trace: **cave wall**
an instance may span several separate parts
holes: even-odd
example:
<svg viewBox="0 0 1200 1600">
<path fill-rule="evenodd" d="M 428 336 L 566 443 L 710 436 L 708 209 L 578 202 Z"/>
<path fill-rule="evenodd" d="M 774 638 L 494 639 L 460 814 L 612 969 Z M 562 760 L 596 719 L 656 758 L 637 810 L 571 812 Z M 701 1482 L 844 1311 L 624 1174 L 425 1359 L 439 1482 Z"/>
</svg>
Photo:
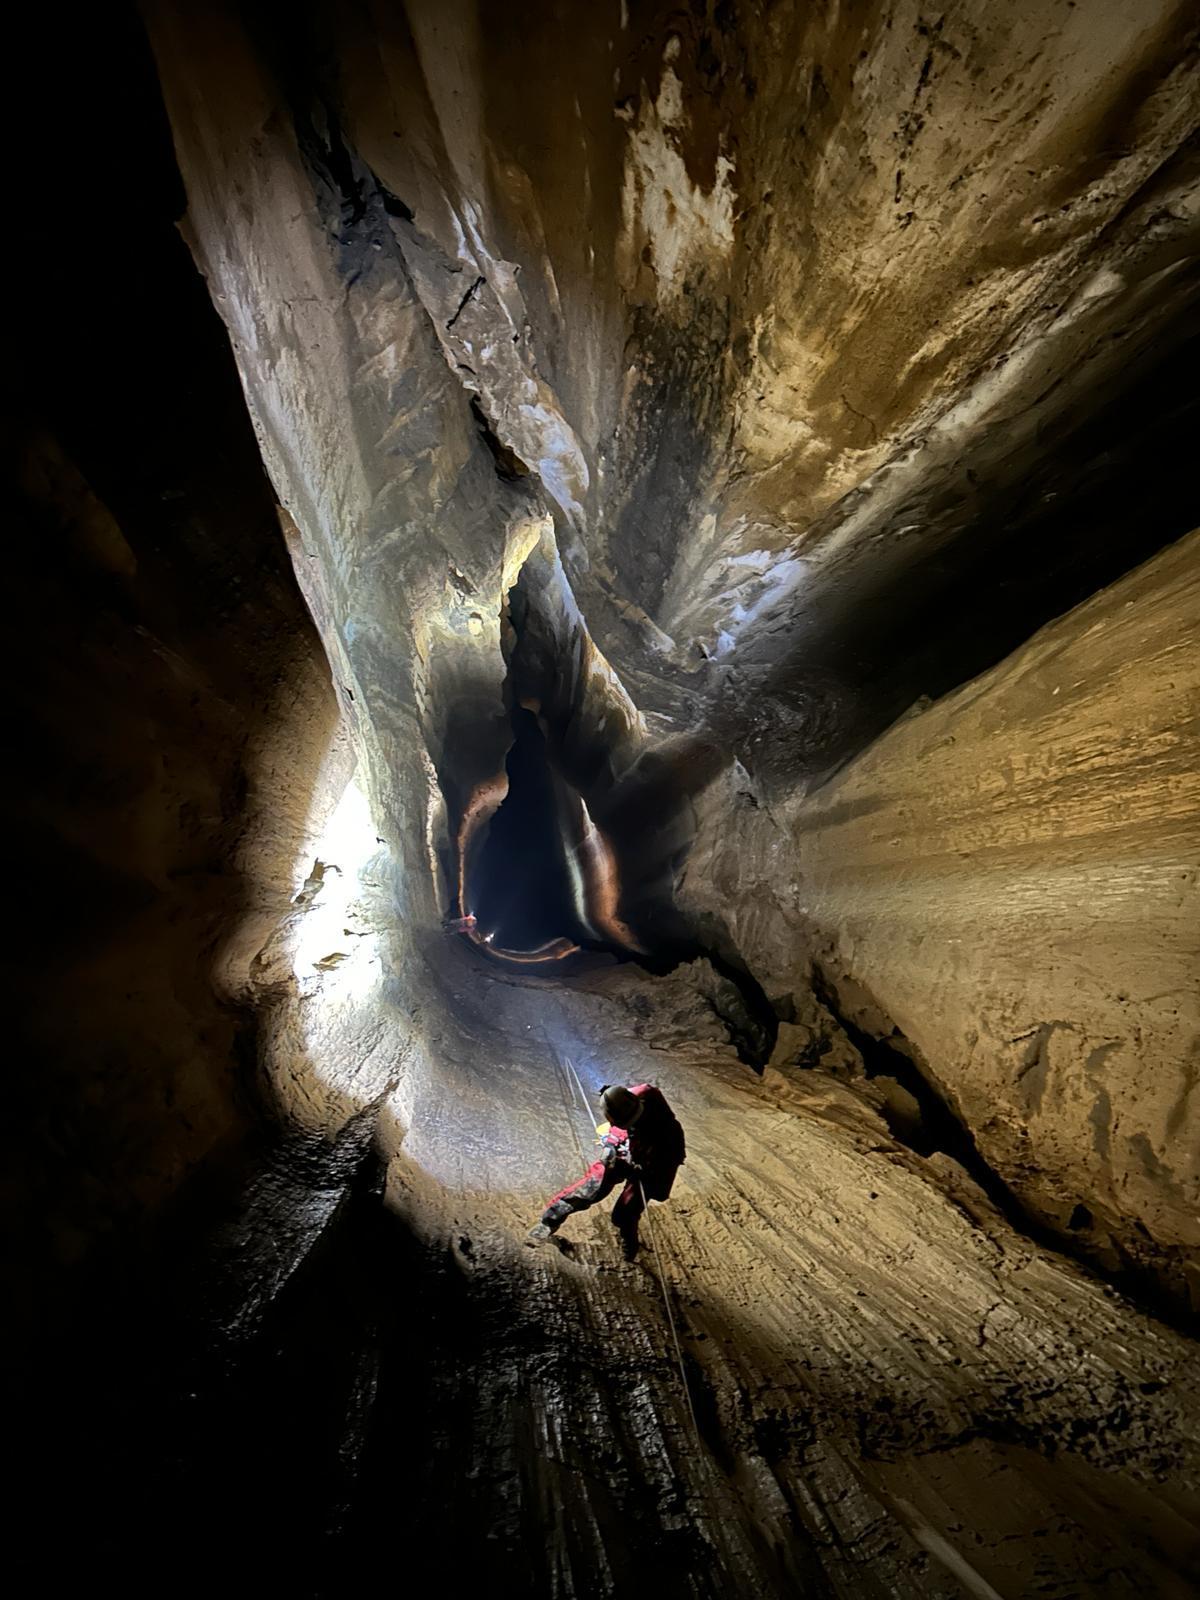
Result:
<svg viewBox="0 0 1200 1600">
<path fill-rule="evenodd" d="M 175 224 L 183 206 L 148 48 L 132 15 L 81 19 L 69 50 L 39 33 L 29 59 L 56 59 L 55 93 L 21 101 L 22 135 L 51 169 L 72 172 L 72 229 L 88 248 L 5 260 L 20 281 L 0 411 L 4 436 L 0 474 L 9 535 L 9 603 L 5 627 L 11 774 L 4 795 L 13 940 L 5 1133 L 5 1233 L 14 1254 L 8 1282 L 16 1335 L 39 1334 L 87 1283 L 110 1283 L 114 1264 L 147 1243 L 197 1173 L 233 1158 L 267 1116 L 257 1079 L 252 960 L 294 893 L 294 873 L 321 821 L 313 790 L 337 720 L 325 657 L 296 586 L 222 329 Z M 114 202 L 114 172 L 138 195 L 128 211 Z"/>
<path fill-rule="evenodd" d="M 338 132 L 319 123 L 316 103 L 288 104 L 285 60 L 259 58 L 242 29 L 213 11 L 213 21 L 163 17 L 156 41 L 189 196 L 188 233 L 229 330 L 259 444 L 287 516 L 297 574 L 331 657 L 339 702 L 368 763 L 374 811 L 405 868 L 396 879 L 398 960 L 415 925 L 437 915 L 425 838 L 430 774 L 438 772 L 454 819 L 478 781 L 501 764 L 508 738 L 501 707 L 500 588 L 507 533 L 519 538 L 536 506 L 520 493 L 497 505 L 492 460 L 396 257 L 381 196 L 359 192 Z"/>
<path fill-rule="evenodd" d="M 25 551 L 16 575 L 23 604 L 13 643 L 33 624 L 38 638 L 24 643 L 41 667 L 16 679 L 9 712 L 23 780 L 5 796 L 9 822 L 22 846 L 11 866 L 23 933 L 16 951 L 15 1025 L 22 1076 L 13 1086 L 7 1181 L 40 1221 L 20 1238 L 22 1311 L 43 1303 L 99 1244 L 148 1224 L 208 1157 L 243 1140 L 266 1111 L 256 1088 L 253 960 L 294 893 L 294 869 L 315 836 L 313 783 L 337 723 L 327 665 L 281 556 L 278 529 L 244 514 L 194 527 L 189 555 L 158 561 L 137 536 L 164 533 L 152 518 L 129 538 L 50 434 L 24 441 L 22 481 L 8 495 L 11 524 Z M 221 615 L 193 608 L 206 579 L 234 596 Z"/>
<path fill-rule="evenodd" d="M 1196 101 L 1188 82 L 1197 42 L 1179 6 L 969 6 L 934 21 L 917 5 L 828 8 L 591 7 L 583 20 L 554 3 L 523 8 L 517 19 L 495 4 L 414 4 L 397 11 L 343 9 L 322 40 L 338 61 L 327 82 L 349 144 L 392 198 L 393 236 L 448 362 L 503 439 L 540 479 L 574 539 L 563 537 L 565 559 L 602 645 L 638 683 L 639 702 L 668 713 L 706 699 L 720 680 L 706 662 L 750 642 L 769 661 L 796 625 L 833 608 L 842 623 L 868 590 L 981 514 L 978 476 L 1031 446 L 1031 425 L 1071 407 L 1076 374 L 1094 398 L 1196 285 L 1185 271 Z M 927 487 L 919 513 L 904 505 L 918 480 Z"/>
<path fill-rule="evenodd" d="M 836 1009 L 861 1029 L 910 1053 L 974 1136 L 980 1151 L 1030 1213 L 1109 1270 L 1138 1266 L 1186 1303 L 1200 1296 L 1200 1106 L 1196 1095 L 1200 1016 L 1195 975 L 1200 965 L 1200 787 L 1194 755 L 1200 723 L 1200 537 L 1194 534 L 1051 626 L 989 674 L 903 720 L 813 796 L 770 807 L 759 804 L 745 775 L 714 794 L 687 872 L 687 894 L 732 907 L 736 935 L 756 971 L 778 991 L 805 986 L 815 965 Z"/>
<path fill-rule="evenodd" d="M 351 572 L 343 552 L 382 542 L 405 571 L 398 609 L 447 612 L 462 602 L 417 575 L 433 552 L 418 530 L 437 507 L 437 537 L 475 594 L 486 654 L 502 527 L 530 501 L 554 516 L 565 569 L 594 637 L 644 711 L 679 729 L 721 713 L 726 735 L 784 769 L 784 786 L 840 741 L 839 707 L 804 681 L 866 614 L 908 612 L 1007 492 L 1124 383 L 1165 329 L 1195 315 L 1195 20 L 1179 5 L 968 6 L 934 22 L 916 4 L 772 8 L 560 7 L 413 3 L 403 8 L 307 5 L 282 24 L 268 8 L 247 28 L 233 6 L 147 8 L 191 205 L 190 233 L 230 332 L 275 483 L 325 567 Z M 1120 426 L 1068 471 L 1077 479 L 1121 455 Z M 481 428 L 505 478 L 489 487 L 473 463 Z M 1118 553 L 1135 535 L 1117 525 L 1105 540 Z M 884 683 L 884 723 L 905 706 Z M 1009 535 L 1034 512 L 1008 505 Z M 1044 489 L 1061 499 L 1079 486 L 1061 477 Z M 1040 534 L 1044 550 L 1067 538 L 1058 524 Z"/>
<path fill-rule="evenodd" d="M 1180 166 L 1188 37 L 1178 9 L 1020 8 L 1012 25 L 973 4 L 942 25 L 910 8 L 693 10 L 552 7 L 340 8 L 246 7 L 247 29 L 210 4 L 149 6 L 189 193 L 188 237 L 228 331 L 258 440 L 247 432 L 228 354 L 173 226 L 183 195 L 153 175 L 103 15 L 74 37 L 73 72 L 22 139 L 45 170 L 71 174 L 71 247 L 49 249 L 22 286 L 23 465 L 12 492 L 19 583 L 13 683 L 22 783 L 12 786 L 26 944 L 16 969 L 30 1021 L 10 1102 L 12 1219 L 44 1213 L 37 1273 L 77 1264 L 161 1208 L 254 1128 L 258 1107 L 305 1130 L 265 1142 L 216 1230 L 217 1281 L 175 1235 L 171 1296 L 154 1268 L 105 1339 L 96 1321 L 120 1291 L 102 1261 L 87 1316 L 63 1316 L 40 1382 L 15 1363 L 44 1452 L 16 1556 L 32 1587 L 79 1568 L 149 1591 L 179 1556 L 340 1593 L 407 1538 L 420 1572 L 553 1592 L 623 1586 L 627 1571 L 687 1595 L 785 1588 L 920 1595 L 1098 1585 L 1184 1594 L 1194 1568 L 1195 1349 L 1005 1225 L 955 1164 L 913 1156 L 853 1094 L 821 1075 L 747 1073 L 689 983 L 619 970 L 591 988 L 511 984 L 439 931 L 437 852 L 471 788 L 503 755 L 501 607 L 517 558 L 550 524 L 590 626 L 670 766 L 708 766 L 711 704 L 749 763 L 712 792 L 692 870 L 776 994 L 803 983 L 815 954 L 846 1017 L 877 1027 L 881 939 L 842 962 L 827 927 L 800 919 L 806 813 L 772 744 L 812 755 L 804 698 L 769 682 L 783 644 L 856 611 L 842 558 L 898 598 L 937 542 L 976 528 L 978 463 L 1012 482 L 1032 438 L 1050 447 L 1064 389 L 1077 405 L 1166 327 L 1186 296 Z M 518 1241 L 542 1200 L 586 1157 L 586 1106 L 613 1066 L 663 1083 L 694 1141 L 653 1277 L 615 1263 L 604 1217 L 583 1219 L 578 1260 L 532 1255 Z M 294 942 L 346 867 L 325 838 L 356 766 L 370 803 L 354 811 L 365 904 L 335 898 L 336 939 L 298 971 Z M 1033 1035 L 1028 1078 L 1042 1076 L 1072 1194 L 1104 1185 L 1054 1099 L 1060 1037 Z M 891 212 L 897 141 L 914 158 L 933 216 Z M 955 1043 L 920 1032 L 911 971 L 888 994 L 940 1073 Z M 892 387 L 948 300 L 959 343 Z M 1111 1226 L 1098 1199 L 1097 1258 L 1162 1260 Z M 1023 260 L 988 183 L 996 170 L 1035 234 Z M 1042 1155 L 1025 1199 L 1060 1218 L 1058 1178 Z M 1164 1237 L 1177 1220 L 1163 1184 L 1136 1193 Z M 277 537 L 276 495 L 289 551 L 335 677 L 301 608 Z M 941 198 L 936 187 L 960 143 L 979 158 Z M 392 1209 L 422 1224 L 419 1247 L 381 1207 L 383 1152 Z M 823 866 L 831 906 L 848 867 L 840 841 Z M 869 391 L 828 394 L 840 354 Z M 1001 256 L 964 287 L 979 239 Z M 848 928 L 870 921 L 847 889 Z"/>
<path fill-rule="evenodd" d="M 1140 517 L 1087 518 L 1144 454 L 1148 395 L 1178 431 L 1194 416 L 1195 393 L 1157 379 L 1162 350 L 1185 349 L 1197 322 L 1194 19 L 1177 5 L 968 6 L 932 22 L 917 5 L 770 9 L 500 7 L 414 3 L 402 8 L 308 6 L 284 22 L 268 8 L 148 6 L 147 14 L 188 199 L 187 235 L 227 329 L 268 472 L 286 510 L 297 573 L 324 640 L 391 877 L 385 993 L 406 1026 L 404 1070 L 435 1094 L 455 1022 L 432 955 L 446 887 L 438 878 L 473 794 L 497 780 L 507 742 L 499 616 L 520 553 L 552 523 L 564 573 L 593 638 L 657 740 L 712 733 L 744 763 L 706 806 L 726 833 L 688 868 L 690 905 L 729 918 L 763 980 L 789 982 L 845 911 L 846 969 L 886 1008 L 1025 1204 L 1055 1223 L 1085 1214 L 1096 1253 L 1164 1261 L 1190 1237 L 1165 1141 L 1183 1149 L 1177 1059 L 1160 1020 L 1153 1047 L 1170 1081 L 1122 1121 L 1110 1080 L 1137 1043 L 1107 992 L 1138 994 L 1114 947 L 1104 980 L 1064 1005 L 1056 956 L 1040 989 L 1019 967 L 998 978 L 999 946 L 1022 948 L 1003 893 L 976 889 L 949 810 L 912 824 L 960 873 L 944 894 L 997 918 L 975 967 L 962 955 L 944 1001 L 922 1006 L 915 960 L 902 995 L 857 935 L 847 887 L 802 921 L 825 824 L 804 831 L 796 795 L 906 708 L 930 671 L 941 693 L 988 662 L 956 648 L 938 665 L 922 647 L 945 626 L 970 640 L 979 606 L 1009 606 L 990 659 L 1005 655 L 1042 621 L 1184 530 L 1195 489 L 1172 448 Z M 1144 965 L 1159 936 L 1117 905 L 1108 933 Z M 758 884 L 784 902 L 789 945 L 758 936 Z M 871 758 L 884 794 L 905 730 Z M 744 831 L 762 844 L 733 866 L 747 793 L 759 806 Z M 1064 1101 L 1094 1077 L 1097 1127 Z M 1022 1091 L 1000 1107 L 998 1082 L 1030 1056 Z M 1048 722 L 1029 733 L 1056 754 L 1071 731 Z M 1125 776 L 1098 785 L 1100 807 L 1123 805 Z M 988 759 L 982 738 L 957 741 L 964 761 Z M 859 836 L 837 834 L 851 875 Z M 1025 737 L 1028 707 L 1008 711 Z"/>
</svg>

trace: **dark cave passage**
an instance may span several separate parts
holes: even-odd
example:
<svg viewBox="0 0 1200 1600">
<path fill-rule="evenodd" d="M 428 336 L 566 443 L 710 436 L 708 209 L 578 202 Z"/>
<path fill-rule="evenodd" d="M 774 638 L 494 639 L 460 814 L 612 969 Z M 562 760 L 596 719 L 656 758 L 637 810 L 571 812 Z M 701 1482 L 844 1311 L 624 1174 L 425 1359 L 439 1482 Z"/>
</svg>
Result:
<svg viewBox="0 0 1200 1600">
<path fill-rule="evenodd" d="M 487 837 L 473 859 L 467 881 L 467 909 L 476 915 L 480 937 L 504 950 L 528 951 L 562 938 L 577 942 L 592 935 L 582 920 L 582 878 L 571 857 L 577 848 L 568 834 L 568 810 L 580 804 L 549 764 L 544 736 L 532 711 L 519 707 L 511 714 L 515 738 L 504 764 L 509 787 L 505 798 L 489 823 Z"/>
<path fill-rule="evenodd" d="M 771 1002 L 739 951 L 723 916 L 716 910 L 696 916 L 677 903 L 675 890 L 695 834 L 695 800 L 728 766 L 730 758 L 708 736 L 685 740 L 668 753 L 622 747 L 619 696 L 597 699 L 582 663 L 596 652 L 556 559 L 546 571 L 528 563 L 505 597 L 503 620 L 509 642 L 503 695 L 514 707 L 510 719 L 515 737 L 504 761 L 508 792 L 487 823 L 468 836 L 463 912 L 476 917 L 469 938 L 499 960 L 532 964 L 566 981 L 590 967 L 589 955 L 633 962 L 658 977 L 697 962 L 703 966 L 706 998 L 742 1061 L 761 1072 L 774 1046 L 778 1020 Z M 471 729 L 457 732 L 459 743 L 471 742 Z"/>
<path fill-rule="evenodd" d="M 470 937 L 502 960 L 519 960 L 547 949 L 544 970 L 566 980 L 589 967 L 588 955 L 632 962 L 660 977 L 692 963 L 707 964 L 706 1001 L 743 1061 L 761 1072 L 774 1046 L 778 1020 L 769 998 L 740 955 L 720 917 L 689 918 L 674 902 L 671 886 L 682 859 L 674 817 L 682 796 L 659 772 L 625 788 L 605 814 L 613 836 L 601 846 L 585 802 L 555 768 L 537 714 L 520 705 L 511 715 L 515 738 L 505 762 L 508 793 L 487 824 L 486 837 L 471 851 L 463 910 L 477 919 Z M 608 925 L 636 929 L 637 944 L 603 936 L 591 918 L 610 896 L 622 914 Z M 567 942 L 578 949 L 578 958 L 559 953 Z M 639 893 L 629 896 L 624 885 L 630 874 Z"/>
</svg>

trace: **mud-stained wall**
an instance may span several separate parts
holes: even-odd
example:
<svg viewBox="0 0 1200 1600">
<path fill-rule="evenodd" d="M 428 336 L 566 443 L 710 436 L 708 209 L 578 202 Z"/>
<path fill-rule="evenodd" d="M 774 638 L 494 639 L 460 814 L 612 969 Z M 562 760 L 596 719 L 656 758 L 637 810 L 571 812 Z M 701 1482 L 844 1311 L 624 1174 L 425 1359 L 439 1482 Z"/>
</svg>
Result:
<svg viewBox="0 0 1200 1600">
<path fill-rule="evenodd" d="M 1195 756 L 1200 729 L 1200 536 L 1195 534 L 1038 635 L 999 668 L 901 723 L 812 798 L 767 810 L 730 791 L 741 820 L 732 849 L 727 810 L 703 833 L 687 875 L 690 891 L 732 905 L 743 949 L 775 985 L 802 984 L 814 962 L 841 1012 L 865 1031 L 913 1054 L 1022 1204 L 1109 1269 L 1141 1265 L 1184 1300 L 1200 1305 L 1200 999 L 1195 976 L 1200 967 L 1200 783 Z"/>
</svg>

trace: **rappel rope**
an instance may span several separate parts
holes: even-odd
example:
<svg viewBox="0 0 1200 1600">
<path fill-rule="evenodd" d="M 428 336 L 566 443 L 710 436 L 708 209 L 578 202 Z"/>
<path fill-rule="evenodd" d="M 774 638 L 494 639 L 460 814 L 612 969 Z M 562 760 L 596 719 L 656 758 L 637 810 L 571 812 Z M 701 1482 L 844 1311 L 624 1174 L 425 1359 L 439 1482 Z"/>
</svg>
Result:
<svg viewBox="0 0 1200 1600">
<path fill-rule="evenodd" d="M 669 1294 L 663 1260 L 659 1247 L 656 1225 L 650 1222 L 649 1204 L 640 1177 L 637 1181 L 643 1204 L 643 1212 L 649 1231 L 658 1269 L 658 1274 L 681 1380 L 692 1425 L 699 1443 L 703 1444 L 695 1411 Z"/>
<path fill-rule="evenodd" d="M 586 1118 L 592 1124 L 592 1112 L 580 1079 L 571 1059 L 567 1057 L 563 1057 L 569 1070 L 579 1097 L 581 1107 Z"/>
<path fill-rule="evenodd" d="M 640 1176 L 636 1180 L 658 1269 L 659 1284 L 661 1288 L 677 1364 L 692 1426 L 699 1443 L 703 1443 L 697 1419 L 668 1288 L 662 1253 L 659 1244 L 656 1225 L 651 1222 L 648 1201 Z M 582 1083 L 570 1057 L 563 1056 L 564 1060 L 577 1089 L 583 1112 L 591 1125 L 592 1115 Z"/>
<path fill-rule="evenodd" d="M 707 1451 L 699 1426 L 669 1293 L 662 1254 L 660 1249 L 656 1225 L 650 1220 L 649 1203 L 639 1175 L 636 1179 L 658 1269 L 658 1281 L 662 1293 L 682 1388 L 701 1460 L 707 1460 Z M 707 1503 L 712 1517 L 713 1537 L 730 1570 L 734 1570 L 733 1555 L 726 1540 L 718 1494 L 709 1486 L 698 1484 L 701 1499 Z M 556 1062 L 564 1061 L 577 1089 L 581 1106 L 590 1130 L 594 1129 L 593 1114 L 581 1081 L 572 1061 L 551 1046 L 543 1028 L 543 1039 Z"/>
<path fill-rule="evenodd" d="M 660 1251 L 656 1225 L 650 1221 L 649 1203 L 639 1176 L 637 1181 L 643 1204 L 643 1210 L 658 1266 L 658 1276 L 675 1351 L 679 1373 L 698 1450 L 698 1459 L 706 1464 L 709 1474 L 712 1470 L 709 1453 L 699 1427 L 670 1299 L 662 1255 Z M 736 1562 L 724 1530 L 719 1479 L 711 1482 L 698 1482 L 696 1486 L 710 1513 L 713 1539 L 731 1575 L 735 1571 Z M 681 1273 L 687 1271 L 679 1261 Z"/>
<path fill-rule="evenodd" d="M 561 1063 L 555 1052 L 556 1065 L 560 1068 L 559 1086 L 561 1102 L 566 1116 L 581 1164 L 585 1168 L 589 1165 L 589 1160 L 585 1145 L 580 1139 L 573 1120 L 574 1100 L 574 1092 L 569 1079 L 561 1075 Z M 591 1121 L 590 1113 L 588 1113 L 589 1125 Z M 566 1065 L 571 1066 L 569 1060 Z"/>
<path fill-rule="evenodd" d="M 572 1116 L 575 1096 L 578 1091 L 583 1112 L 589 1127 L 589 1140 L 593 1126 L 592 1115 L 577 1074 L 570 1059 L 560 1055 L 559 1051 L 551 1043 L 543 1026 L 540 1030 L 545 1047 L 554 1061 L 560 1075 L 560 1090 L 564 1110 L 581 1165 L 586 1168 L 589 1163 L 585 1145 L 579 1138 Z M 564 1062 L 569 1071 L 569 1078 L 561 1075 Z"/>
</svg>

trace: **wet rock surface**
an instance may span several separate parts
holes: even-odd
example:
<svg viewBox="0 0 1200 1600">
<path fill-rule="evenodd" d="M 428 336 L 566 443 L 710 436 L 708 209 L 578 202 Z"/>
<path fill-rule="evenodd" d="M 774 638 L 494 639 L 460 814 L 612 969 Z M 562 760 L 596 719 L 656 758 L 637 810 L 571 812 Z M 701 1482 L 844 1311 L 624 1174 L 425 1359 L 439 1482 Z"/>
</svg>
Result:
<svg viewBox="0 0 1200 1600">
<path fill-rule="evenodd" d="M 34 755 L 18 838 L 46 842 L 55 873 L 21 969 L 31 1030 L 11 1217 L 31 1201 L 48 1225 L 21 1241 L 16 1572 L 28 1591 L 105 1581 L 127 1593 L 251 1584 L 330 1596 L 379 1585 L 542 1595 L 1189 1596 L 1200 1581 L 1200 1370 L 1189 1315 L 1195 1288 L 1195 535 L 1195 18 L 1176 5 L 889 7 L 364 5 L 176 5 L 144 7 L 179 173 L 137 25 L 71 36 L 70 92 L 22 146 L 78 180 L 96 280 L 55 258 L 28 324 L 37 393 L 23 397 L 19 543 L 30 569 L 21 689 Z M 574 1218 L 554 1245 L 527 1248 L 528 1225 L 592 1156 L 597 1092 L 610 1079 L 658 1083 L 686 1126 L 690 1158 L 627 1265 L 602 1211 Z M 541 735 L 563 921 L 551 970 L 462 927 L 480 860 L 503 907 L 508 762 L 522 715 Z M 114 171 L 147 201 L 132 221 L 112 197 Z"/>
</svg>

